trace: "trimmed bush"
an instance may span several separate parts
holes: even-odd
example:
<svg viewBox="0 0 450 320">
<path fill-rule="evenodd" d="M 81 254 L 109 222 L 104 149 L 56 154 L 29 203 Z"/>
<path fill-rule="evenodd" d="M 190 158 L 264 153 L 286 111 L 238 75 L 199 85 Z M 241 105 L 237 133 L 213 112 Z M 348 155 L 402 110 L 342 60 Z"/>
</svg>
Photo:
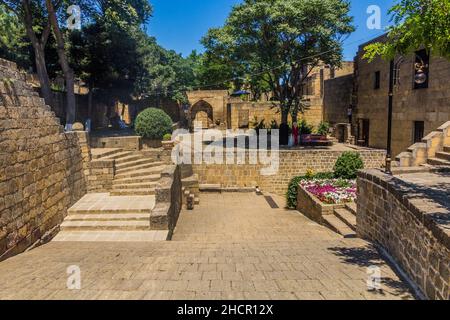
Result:
<svg viewBox="0 0 450 320">
<path fill-rule="evenodd" d="M 355 179 L 357 176 L 357 171 L 364 168 L 364 164 L 359 153 L 355 152 L 345 152 L 337 159 L 334 169 L 334 174 L 336 178 L 349 179 Z"/>
<path fill-rule="evenodd" d="M 162 110 L 154 108 L 148 108 L 141 112 L 137 117 L 135 123 L 135 132 L 145 138 L 148 138 L 154 140 L 162 140 L 165 134 L 172 134 L 172 121 L 170 117 Z"/>
<path fill-rule="evenodd" d="M 163 141 L 171 141 L 172 137 L 172 135 L 168 133 L 163 136 Z"/>
</svg>

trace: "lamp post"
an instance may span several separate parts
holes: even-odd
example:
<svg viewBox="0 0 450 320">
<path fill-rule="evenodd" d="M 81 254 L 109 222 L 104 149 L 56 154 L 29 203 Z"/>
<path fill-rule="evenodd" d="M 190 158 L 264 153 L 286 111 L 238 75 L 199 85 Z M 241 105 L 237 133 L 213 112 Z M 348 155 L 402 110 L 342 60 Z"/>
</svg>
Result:
<svg viewBox="0 0 450 320">
<path fill-rule="evenodd" d="M 395 86 L 399 84 L 400 80 L 400 67 L 404 60 L 401 56 L 396 62 L 394 59 L 390 60 L 389 83 L 389 89 L 388 112 L 388 123 L 387 146 L 387 150 L 385 162 L 385 173 L 391 175 L 392 175 L 392 129 L 393 107 L 394 90 Z M 426 81 L 428 77 L 425 71 L 428 67 L 428 64 L 425 63 L 421 57 L 416 54 L 416 58 L 420 61 L 414 64 L 415 70 L 414 82 L 417 84 L 422 84 Z"/>
</svg>

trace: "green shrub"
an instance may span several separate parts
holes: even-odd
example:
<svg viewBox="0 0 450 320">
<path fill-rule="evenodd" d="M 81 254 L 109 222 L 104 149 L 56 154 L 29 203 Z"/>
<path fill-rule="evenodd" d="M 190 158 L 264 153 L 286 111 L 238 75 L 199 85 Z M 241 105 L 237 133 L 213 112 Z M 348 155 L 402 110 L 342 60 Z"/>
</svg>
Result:
<svg viewBox="0 0 450 320">
<path fill-rule="evenodd" d="M 172 133 L 172 121 L 170 117 L 162 110 L 154 108 L 148 108 L 141 112 L 137 117 L 135 123 L 135 130 L 137 134 L 147 138 L 155 140 L 159 140 L 163 139 L 164 135 Z"/>
<path fill-rule="evenodd" d="M 330 126 L 329 123 L 325 122 L 321 122 L 318 127 L 317 130 L 317 134 L 321 135 L 325 135 L 326 136 L 328 134 Z"/>
<path fill-rule="evenodd" d="M 299 123 L 298 121 L 299 133 L 300 135 L 311 134 L 313 131 L 313 126 L 308 124 L 305 119 L 302 119 Z"/>
<path fill-rule="evenodd" d="M 364 168 L 364 164 L 361 158 L 359 153 L 355 152 L 344 152 L 338 159 L 335 165 L 334 170 L 334 174 L 336 178 L 349 179 L 355 179 L 357 176 L 357 171 Z"/>
<path fill-rule="evenodd" d="M 163 136 L 163 141 L 171 141 L 172 137 L 172 135 L 168 133 Z"/>
</svg>

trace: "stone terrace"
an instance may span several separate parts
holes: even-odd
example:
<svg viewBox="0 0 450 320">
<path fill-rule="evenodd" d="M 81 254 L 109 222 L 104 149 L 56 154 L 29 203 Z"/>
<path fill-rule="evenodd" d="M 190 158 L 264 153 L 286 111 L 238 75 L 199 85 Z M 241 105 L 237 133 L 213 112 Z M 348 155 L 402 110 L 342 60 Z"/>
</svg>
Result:
<svg viewBox="0 0 450 320">
<path fill-rule="evenodd" d="M 344 239 L 296 212 L 270 208 L 264 197 L 242 193 L 227 193 L 223 194 L 201 194 L 201 204 L 193 211 L 182 211 L 172 242 L 127 243 L 107 242 L 53 242 L 0 263 L 0 299 L 267 299 L 413 299 L 405 285 L 367 242 L 357 239 Z M 382 279 L 382 292 L 369 292 L 367 288 L 367 266 L 380 266 Z M 81 270 L 82 291 L 70 291 L 66 289 L 67 266 L 78 265 Z M 279 206 L 283 204 L 279 198 L 275 198 Z"/>
</svg>

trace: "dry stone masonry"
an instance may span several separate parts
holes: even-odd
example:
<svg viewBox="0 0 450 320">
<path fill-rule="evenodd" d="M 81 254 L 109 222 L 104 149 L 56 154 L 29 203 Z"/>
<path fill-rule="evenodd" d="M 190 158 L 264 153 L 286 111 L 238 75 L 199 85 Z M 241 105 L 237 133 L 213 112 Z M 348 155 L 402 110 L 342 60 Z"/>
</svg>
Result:
<svg viewBox="0 0 450 320">
<path fill-rule="evenodd" d="M 87 167 L 83 165 L 83 158 L 87 157 L 87 139 L 84 133 L 65 133 L 56 116 L 25 80 L 25 75 L 19 71 L 14 63 L 0 59 L 0 260 L 23 251 L 32 245 L 46 240 L 54 233 L 65 216 L 68 208 L 86 193 L 86 183 L 84 173 Z"/>
</svg>

